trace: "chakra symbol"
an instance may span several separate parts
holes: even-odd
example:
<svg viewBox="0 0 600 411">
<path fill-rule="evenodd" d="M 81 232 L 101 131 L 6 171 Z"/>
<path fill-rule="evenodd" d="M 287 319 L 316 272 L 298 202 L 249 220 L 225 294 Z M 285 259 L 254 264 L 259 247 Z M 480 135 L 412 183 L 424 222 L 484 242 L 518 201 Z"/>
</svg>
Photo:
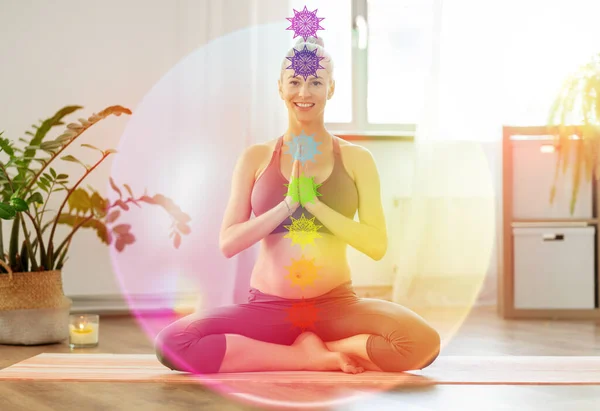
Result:
<svg viewBox="0 0 600 411">
<path fill-rule="evenodd" d="M 312 286 L 316 278 L 319 276 L 317 272 L 318 268 L 314 263 L 314 258 L 311 260 L 305 259 L 303 255 L 299 260 L 294 260 L 292 257 L 292 262 L 291 266 L 285 267 L 289 271 L 289 275 L 285 278 L 289 278 L 291 281 L 293 286 L 300 286 L 303 291 L 305 286 Z"/>
<path fill-rule="evenodd" d="M 300 36 L 304 38 L 305 42 L 309 36 L 317 37 L 317 30 L 325 30 L 318 24 L 325 18 L 320 18 L 316 17 L 317 9 L 313 12 L 308 11 L 306 5 L 303 10 L 300 12 L 294 9 L 294 17 L 285 19 L 291 22 L 291 26 L 285 30 L 294 30 L 294 38 Z"/>
<path fill-rule="evenodd" d="M 299 219 L 295 219 L 294 217 L 290 217 L 292 221 L 292 225 L 283 226 L 290 231 L 283 238 L 292 238 L 292 244 L 300 244 L 303 250 L 307 244 L 314 243 L 315 238 L 321 238 L 321 235 L 317 233 L 318 229 L 322 227 L 321 225 L 317 225 L 314 223 L 315 217 L 307 219 L 303 213 Z"/>
<path fill-rule="evenodd" d="M 314 177 L 307 177 L 302 174 L 298 177 L 299 183 L 299 190 L 300 202 L 302 206 L 310 202 L 314 203 L 315 198 L 318 196 L 323 196 L 316 190 L 323 184 L 316 184 L 314 181 Z"/>
<path fill-rule="evenodd" d="M 320 65 L 320 60 L 326 58 L 317 56 L 317 49 L 312 50 L 308 50 L 306 44 L 303 49 L 299 51 L 293 48 L 294 53 L 294 57 L 286 57 L 286 59 L 290 60 L 292 64 L 285 69 L 294 69 L 294 77 L 299 75 L 303 76 L 305 81 L 307 80 L 308 76 L 313 75 L 314 77 L 318 77 L 317 72 L 318 69 L 324 69 L 326 68 Z"/>
<path fill-rule="evenodd" d="M 291 307 L 287 310 L 288 314 L 288 319 L 294 326 L 299 328 L 303 331 L 306 331 L 308 328 L 313 327 L 318 315 L 319 310 L 315 306 L 312 302 L 306 302 L 302 297 L 302 301 L 298 303 L 293 303 Z"/>
<path fill-rule="evenodd" d="M 293 177 L 292 177 L 289 183 L 290 184 L 284 184 L 284 186 L 288 188 L 287 192 L 283 195 L 286 196 L 291 196 L 295 202 L 300 202 L 299 189 L 299 178 Z"/>
<path fill-rule="evenodd" d="M 299 160 L 303 166 L 306 161 L 311 161 L 316 162 L 314 158 L 315 154 L 322 154 L 317 148 L 318 145 L 323 144 L 320 142 L 316 142 L 313 137 L 313 135 L 308 136 L 302 131 L 300 135 L 293 137 L 292 141 L 286 142 L 285 143 L 288 147 L 288 153 L 301 153 L 294 156 L 294 160 Z"/>
<path fill-rule="evenodd" d="M 303 206 L 309 202 L 314 202 L 314 200 L 317 196 L 321 196 L 323 195 L 316 190 L 323 184 L 316 184 L 314 181 L 314 177 L 308 177 L 302 174 L 298 177 L 293 177 L 288 184 L 284 184 L 288 189 L 284 196 L 291 196 L 295 202 L 299 202 Z"/>
</svg>

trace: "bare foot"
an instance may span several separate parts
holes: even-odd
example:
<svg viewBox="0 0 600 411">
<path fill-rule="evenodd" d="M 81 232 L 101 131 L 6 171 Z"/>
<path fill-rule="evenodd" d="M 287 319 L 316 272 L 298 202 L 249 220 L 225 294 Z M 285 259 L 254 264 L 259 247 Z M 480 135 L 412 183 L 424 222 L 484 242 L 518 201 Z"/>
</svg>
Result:
<svg viewBox="0 0 600 411">
<path fill-rule="evenodd" d="M 345 354 L 337 352 L 332 352 L 328 350 L 324 342 L 315 334 L 311 332 L 304 332 L 298 336 L 292 345 L 298 348 L 307 360 L 307 370 L 316 370 L 321 371 L 340 370 L 346 373 L 350 373 L 354 374 L 363 372 L 365 370 L 356 361 L 349 356 Z"/>
<path fill-rule="evenodd" d="M 350 355 L 351 359 L 352 359 L 357 363 L 359 367 L 361 367 L 365 370 L 369 371 L 373 371 L 382 372 L 382 369 L 381 369 L 372 362 L 364 359 L 356 355 Z"/>
<path fill-rule="evenodd" d="M 371 361 L 363 358 L 358 355 L 351 353 L 346 353 L 346 355 L 349 355 L 351 359 L 355 361 L 357 365 L 367 371 L 374 371 L 383 372 L 380 368 Z M 325 343 L 326 348 L 330 351 L 337 352 L 343 352 L 344 344 L 340 344 L 339 341 L 334 341 L 330 342 Z"/>
</svg>

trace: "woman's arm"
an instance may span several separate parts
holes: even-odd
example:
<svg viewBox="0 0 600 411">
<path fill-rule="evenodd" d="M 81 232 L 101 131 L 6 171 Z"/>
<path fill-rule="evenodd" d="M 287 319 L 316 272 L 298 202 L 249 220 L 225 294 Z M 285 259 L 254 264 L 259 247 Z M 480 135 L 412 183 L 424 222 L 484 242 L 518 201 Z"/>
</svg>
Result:
<svg viewBox="0 0 600 411">
<path fill-rule="evenodd" d="M 387 233 L 385 219 L 381 202 L 380 181 L 376 165 L 371 153 L 366 149 L 360 146 L 354 146 L 352 158 L 349 163 L 356 166 L 352 167 L 359 198 L 358 212 L 360 222 L 350 219 L 330 208 L 316 197 L 313 202 L 308 202 L 302 205 L 336 236 L 359 251 L 378 261 L 382 259 L 387 250 Z"/>
<path fill-rule="evenodd" d="M 230 258 L 253 245 L 268 235 L 283 221 L 290 215 L 290 210 L 294 210 L 300 205 L 289 202 L 290 198 L 285 198 L 275 207 L 255 218 L 251 219 L 251 194 L 254 183 L 255 175 L 260 159 L 264 153 L 265 148 L 255 145 L 246 149 L 236 164 L 233 174 L 230 198 L 224 216 L 220 233 L 219 243 L 221 251 L 226 258 Z"/>
</svg>

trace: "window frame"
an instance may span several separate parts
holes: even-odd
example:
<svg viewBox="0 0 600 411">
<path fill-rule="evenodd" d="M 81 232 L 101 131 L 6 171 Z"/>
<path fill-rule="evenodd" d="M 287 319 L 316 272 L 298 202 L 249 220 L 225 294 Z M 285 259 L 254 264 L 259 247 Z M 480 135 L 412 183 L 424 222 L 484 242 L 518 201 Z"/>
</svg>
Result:
<svg viewBox="0 0 600 411">
<path fill-rule="evenodd" d="M 351 0 L 351 28 L 352 34 L 351 38 L 352 86 L 352 121 L 348 123 L 325 122 L 326 127 L 331 130 L 333 134 L 339 135 L 350 140 L 371 139 L 383 138 L 388 139 L 412 140 L 416 135 L 417 123 L 406 124 L 398 123 L 386 124 L 368 123 L 368 99 L 368 55 L 369 47 L 368 32 L 369 28 L 368 13 L 368 0 Z M 440 43 L 442 0 L 433 0 L 433 10 L 432 57 L 431 61 L 434 72 L 439 73 L 439 51 Z M 358 47 L 361 34 L 361 28 L 358 23 L 362 17 L 367 26 L 362 29 L 366 38 L 366 46 L 362 49 Z M 440 78 L 436 74 L 435 78 Z"/>
</svg>

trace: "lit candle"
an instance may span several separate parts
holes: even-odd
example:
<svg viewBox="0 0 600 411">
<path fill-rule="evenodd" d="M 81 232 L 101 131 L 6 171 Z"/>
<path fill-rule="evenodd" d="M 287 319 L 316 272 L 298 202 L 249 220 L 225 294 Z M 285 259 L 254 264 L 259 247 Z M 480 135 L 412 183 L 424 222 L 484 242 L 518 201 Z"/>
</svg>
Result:
<svg viewBox="0 0 600 411">
<path fill-rule="evenodd" d="M 69 343 L 71 347 L 92 347 L 98 345 L 99 330 L 98 315 L 70 315 L 69 334 Z"/>
</svg>

